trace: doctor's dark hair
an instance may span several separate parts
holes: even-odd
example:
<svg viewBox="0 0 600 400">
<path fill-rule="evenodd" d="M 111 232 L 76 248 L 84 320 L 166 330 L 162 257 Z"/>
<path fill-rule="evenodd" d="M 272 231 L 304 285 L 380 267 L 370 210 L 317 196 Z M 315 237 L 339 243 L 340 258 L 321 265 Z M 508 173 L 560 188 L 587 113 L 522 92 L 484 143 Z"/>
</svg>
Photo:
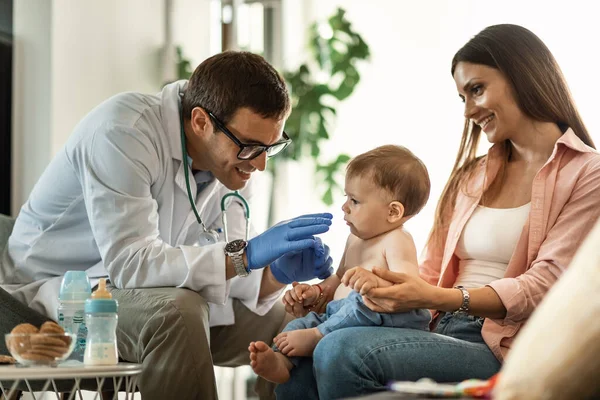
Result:
<svg viewBox="0 0 600 400">
<path fill-rule="evenodd" d="M 458 63 L 463 62 L 487 66 L 499 70 L 511 86 L 513 97 L 522 112 L 534 120 L 554 123 L 560 127 L 563 132 L 569 127 L 587 145 L 596 148 L 580 116 L 558 63 L 548 48 L 539 37 L 524 27 L 510 24 L 502 24 L 487 27 L 466 43 L 453 57 L 451 65 L 451 73 L 453 77 Z M 428 241 L 436 246 L 441 245 L 449 225 L 457 194 L 471 178 L 481 157 L 475 156 L 482 129 L 467 118 L 464 123 L 462 139 L 452 172 L 438 204 L 433 228 Z M 510 155 L 510 143 L 506 142 L 503 148 L 504 154 L 503 163 L 494 181 L 483 195 L 483 201 L 493 198 L 504 182 L 504 171 Z"/>
<path fill-rule="evenodd" d="M 405 217 L 415 216 L 426 204 L 430 193 L 430 181 L 427 169 L 423 162 L 410 151 L 403 146 L 391 145 L 384 145 L 357 156 L 350 161 L 346 169 L 346 178 L 366 177 L 371 180 L 379 187 L 389 193 L 393 200 L 402 203 Z"/>
<path fill-rule="evenodd" d="M 284 81 L 275 69 L 261 56 L 248 52 L 227 51 L 215 55 L 205 60 L 196 68 L 189 81 L 188 86 L 183 96 L 182 105 L 184 119 L 190 119 L 193 108 L 202 107 L 211 112 L 224 123 L 227 124 L 239 108 L 247 107 L 264 118 L 271 118 L 279 120 L 287 118 L 291 108 L 289 93 Z"/>
</svg>

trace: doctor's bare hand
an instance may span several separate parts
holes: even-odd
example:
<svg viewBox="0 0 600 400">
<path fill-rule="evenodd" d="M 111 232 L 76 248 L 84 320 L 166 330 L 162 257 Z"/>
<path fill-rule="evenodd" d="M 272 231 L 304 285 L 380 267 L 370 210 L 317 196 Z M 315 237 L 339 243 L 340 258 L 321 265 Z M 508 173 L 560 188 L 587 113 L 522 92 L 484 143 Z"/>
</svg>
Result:
<svg viewBox="0 0 600 400">
<path fill-rule="evenodd" d="M 421 308 L 431 308 L 436 288 L 425 281 L 418 276 L 404 273 L 393 272 L 386 269 L 377 268 L 373 268 L 372 272 L 380 278 L 388 282 L 392 286 L 375 288 L 368 291 L 363 297 L 365 305 L 370 309 L 376 312 L 390 313 L 405 312 Z"/>
<path fill-rule="evenodd" d="M 246 251 L 249 269 L 257 269 L 262 268 L 272 263 L 287 253 L 315 247 L 315 235 L 324 233 L 328 231 L 331 224 L 332 214 L 328 213 L 316 214 L 305 215 L 277 224 L 249 241 Z"/>
</svg>

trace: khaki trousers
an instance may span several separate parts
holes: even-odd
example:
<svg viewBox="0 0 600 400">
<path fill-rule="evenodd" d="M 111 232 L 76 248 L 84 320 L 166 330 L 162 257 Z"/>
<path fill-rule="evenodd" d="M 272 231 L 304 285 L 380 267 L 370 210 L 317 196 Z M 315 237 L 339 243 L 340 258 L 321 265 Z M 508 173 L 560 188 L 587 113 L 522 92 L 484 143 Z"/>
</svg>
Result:
<svg viewBox="0 0 600 400">
<path fill-rule="evenodd" d="M 111 293 L 119 304 L 119 319 L 117 331 L 119 354 L 123 360 L 143 364 L 143 371 L 138 382 L 139 389 L 144 400 L 163 399 L 218 399 L 213 365 L 232 367 L 249 364 L 248 346 L 251 341 L 262 340 L 269 344 L 291 318 L 279 301 L 265 316 L 259 316 L 248 309 L 239 300 L 234 300 L 235 325 L 209 328 L 209 305 L 197 292 L 179 288 L 119 289 L 111 287 Z M 255 388 L 261 399 L 274 399 L 274 386 L 260 378 Z"/>
</svg>

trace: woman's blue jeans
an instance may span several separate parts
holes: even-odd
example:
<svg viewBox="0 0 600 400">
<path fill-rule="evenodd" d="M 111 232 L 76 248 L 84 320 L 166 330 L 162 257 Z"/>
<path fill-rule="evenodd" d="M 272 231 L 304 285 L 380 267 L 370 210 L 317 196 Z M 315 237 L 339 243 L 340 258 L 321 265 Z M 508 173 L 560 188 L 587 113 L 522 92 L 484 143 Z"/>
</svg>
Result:
<svg viewBox="0 0 600 400">
<path fill-rule="evenodd" d="M 487 379 L 500 370 L 501 364 L 481 338 L 481 329 L 484 319 L 471 316 L 446 314 L 440 320 L 436 328 L 431 332 L 400 328 L 372 327 L 357 327 L 338 330 L 324 337 L 317 346 L 312 357 L 302 358 L 297 367 L 292 368 L 290 380 L 276 388 L 277 398 L 282 400 L 307 399 L 324 400 L 344 398 L 386 390 L 386 385 L 393 380 L 415 381 L 425 376 L 439 382 L 456 382 L 471 378 Z"/>
</svg>

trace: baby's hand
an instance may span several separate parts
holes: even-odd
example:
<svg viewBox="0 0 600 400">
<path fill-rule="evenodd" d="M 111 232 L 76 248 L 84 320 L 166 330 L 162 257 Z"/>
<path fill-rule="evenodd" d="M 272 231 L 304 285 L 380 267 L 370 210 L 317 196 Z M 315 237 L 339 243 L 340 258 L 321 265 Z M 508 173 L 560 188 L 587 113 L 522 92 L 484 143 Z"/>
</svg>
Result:
<svg viewBox="0 0 600 400">
<path fill-rule="evenodd" d="M 301 303 L 305 306 L 309 306 L 313 304 L 317 299 L 319 295 L 319 289 L 307 284 L 300 284 L 297 282 L 292 282 L 293 288 L 288 290 L 283 297 L 283 304 L 287 306 L 294 307 L 294 304 Z"/>
<path fill-rule="evenodd" d="M 303 292 L 302 297 L 304 300 L 304 305 L 306 306 L 310 306 L 315 304 L 319 298 L 322 292 L 320 288 L 315 285 L 311 285 L 308 289 Z"/>
<path fill-rule="evenodd" d="M 366 295 L 371 289 L 381 287 L 390 286 L 389 283 L 380 278 L 368 270 L 361 267 L 354 267 L 346 272 L 342 278 L 341 282 L 345 285 L 360 293 L 362 295 Z"/>
</svg>

